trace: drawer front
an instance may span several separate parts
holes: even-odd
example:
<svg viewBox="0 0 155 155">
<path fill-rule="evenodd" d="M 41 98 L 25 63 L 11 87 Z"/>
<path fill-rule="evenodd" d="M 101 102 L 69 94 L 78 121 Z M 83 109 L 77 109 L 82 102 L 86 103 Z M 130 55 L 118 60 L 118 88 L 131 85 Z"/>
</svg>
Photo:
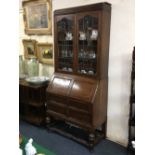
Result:
<svg viewBox="0 0 155 155">
<path fill-rule="evenodd" d="M 47 103 L 48 101 L 53 102 L 51 101 L 55 102 L 66 105 L 67 103 L 67 97 L 64 97 L 51 94 L 47 93 L 46 95 Z"/>
<path fill-rule="evenodd" d="M 47 104 L 47 110 L 50 110 L 61 114 L 66 115 L 66 105 L 60 103 L 55 101 L 48 101 Z"/>
<path fill-rule="evenodd" d="M 87 113 L 91 113 L 91 104 L 89 103 L 82 102 L 84 103 L 77 101 L 73 100 L 69 100 L 68 106 L 75 109 L 80 110 L 81 110 Z"/>
<path fill-rule="evenodd" d="M 90 124 L 91 122 L 91 115 L 87 113 L 80 111 L 70 108 L 69 109 L 69 118 L 73 120 L 74 121 L 76 121 L 82 123 L 86 123 Z"/>
<path fill-rule="evenodd" d="M 53 100 L 58 102 L 65 103 L 67 102 L 67 97 L 57 95 L 51 94 L 47 92 L 46 95 L 46 99 L 49 100 Z"/>
</svg>

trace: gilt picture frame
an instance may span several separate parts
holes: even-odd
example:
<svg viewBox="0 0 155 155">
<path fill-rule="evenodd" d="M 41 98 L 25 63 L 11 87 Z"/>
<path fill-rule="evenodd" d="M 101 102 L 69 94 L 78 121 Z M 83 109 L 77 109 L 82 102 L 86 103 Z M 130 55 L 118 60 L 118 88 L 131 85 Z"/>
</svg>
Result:
<svg viewBox="0 0 155 155">
<path fill-rule="evenodd" d="M 51 11 L 51 0 L 27 0 L 22 2 L 23 12 L 23 16 L 25 28 L 25 33 L 30 35 L 34 34 L 41 35 L 45 35 L 52 34 Z"/>
<path fill-rule="evenodd" d="M 42 63 L 44 64 L 53 65 L 54 62 L 54 58 L 53 45 L 49 43 L 37 43 L 37 52 L 38 60 Z"/>
<path fill-rule="evenodd" d="M 24 39 L 22 40 L 24 49 L 24 55 L 25 59 L 28 59 L 32 57 L 37 57 L 37 49 L 36 44 L 37 46 L 37 41 L 35 40 L 28 40 Z"/>
</svg>

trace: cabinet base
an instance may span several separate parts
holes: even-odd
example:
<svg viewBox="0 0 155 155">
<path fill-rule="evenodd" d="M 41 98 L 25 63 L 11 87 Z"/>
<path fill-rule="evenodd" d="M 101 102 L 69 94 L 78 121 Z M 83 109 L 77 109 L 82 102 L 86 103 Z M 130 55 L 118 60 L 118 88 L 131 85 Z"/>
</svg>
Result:
<svg viewBox="0 0 155 155">
<path fill-rule="evenodd" d="M 96 130 L 92 133 L 90 133 L 87 131 L 85 131 L 85 130 L 73 125 L 63 121 L 57 121 L 59 120 L 55 121 L 54 121 L 48 124 L 47 123 L 47 127 L 48 131 L 54 132 L 60 134 L 73 140 L 81 144 L 82 144 L 87 147 L 91 150 L 92 150 L 95 145 L 101 140 L 106 137 L 105 136 L 103 130 L 99 131 L 101 130 Z"/>
</svg>

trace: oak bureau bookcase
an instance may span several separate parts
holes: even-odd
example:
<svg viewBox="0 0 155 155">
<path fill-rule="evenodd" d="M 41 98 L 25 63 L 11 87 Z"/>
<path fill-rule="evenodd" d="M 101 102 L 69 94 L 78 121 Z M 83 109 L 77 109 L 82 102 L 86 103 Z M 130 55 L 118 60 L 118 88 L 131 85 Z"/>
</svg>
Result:
<svg viewBox="0 0 155 155">
<path fill-rule="evenodd" d="M 110 29 L 111 9 L 111 5 L 108 3 L 99 3 L 85 6 L 70 8 L 59 10 L 54 11 L 54 35 L 55 67 L 55 71 L 53 75 L 49 85 L 46 91 L 47 103 L 47 107 L 46 118 L 47 126 L 54 130 L 52 127 L 53 122 L 60 120 L 70 124 L 70 128 L 75 125 L 76 128 L 83 129 L 89 136 L 84 140 L 72 135 L 73 134 L 66 133 L 66 135 L 78 141 L 91 147 L 99 141 L 99 139 L 103 138 L 106 134 L 107 106 L 108 78 L 108 65 L 109 49 Z M 56 131 L 64 134 L 64 132 L 59 130 Z"/>
</svg>

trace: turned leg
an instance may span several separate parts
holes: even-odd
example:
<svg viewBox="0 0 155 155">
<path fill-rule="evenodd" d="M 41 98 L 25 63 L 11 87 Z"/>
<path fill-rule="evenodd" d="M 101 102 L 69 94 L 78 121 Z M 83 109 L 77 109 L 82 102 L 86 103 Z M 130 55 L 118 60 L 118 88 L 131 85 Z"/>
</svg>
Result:
<svg viewBox="0 0 155 155">
<path fill-rule="evenodd" d="M 46 124 L 50 124 L 51 122 L 51 118 L 48 116 L 46 116 Z"/>
<path fill-rule="evenodd" d="M 51 118 L 48 116 L 46 116 L 46 126 L 48 133 L 50 130 L 49 131 L 50 128 Z"/>
<path fill-rule="evenodd" d="M 46 116 L 46 126 L 48 126 L 51 122 L 51 118 L 48 116 Z"/>
<path fill-rule="evenodd" d="M 106 127 L 107 123 L 106 122 L 102 124 L 102 132 L 104 136 L 103 138 L 106 138 Z"/>
<path fill-rule="evenodd" d="M 95 134 L 93 132 L 89 134 L 89 148 L 92 152 L 94 146 L 95 140 Z"/>
</svg>

